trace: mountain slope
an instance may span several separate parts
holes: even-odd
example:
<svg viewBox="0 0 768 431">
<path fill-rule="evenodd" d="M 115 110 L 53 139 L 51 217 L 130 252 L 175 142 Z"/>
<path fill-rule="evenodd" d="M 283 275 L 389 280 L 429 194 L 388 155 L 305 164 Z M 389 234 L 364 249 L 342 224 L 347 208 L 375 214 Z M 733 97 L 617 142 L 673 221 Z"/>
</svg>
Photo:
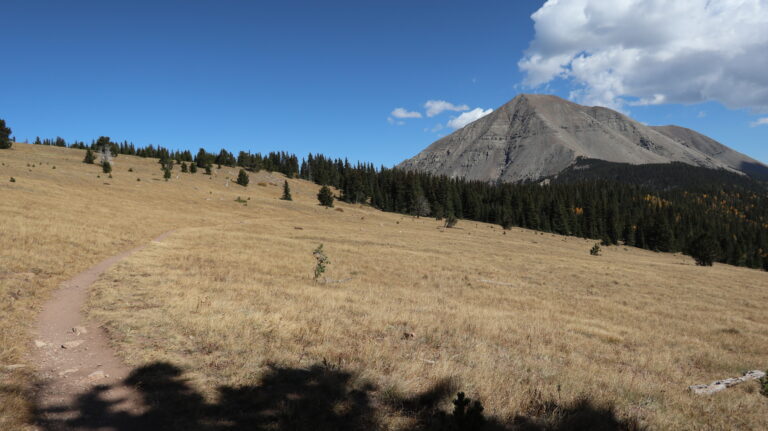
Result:
<svg viewBox="0 0 768 431">
<path fill-rule="evenodd" d="M 742 172 L 761 180 L 768 180 L 768 167 L 760 162 L 734 150 L 709 137 L 687 128 L 671 125 L 666 126 L 652 126 L 651 128 L 690 148 L 693 148 Z"/>
<path fill-rule="evenodd" d="M 755 160 L 734 151 L 700 134 L 682 132 L 675 128 L 655 128 L 644 125 L 620 113 L 606 108 L 582 106 L 551 95 L 520 95 L 490 114 L 435 142 L 416 156 L 401 163 L 401 168 L 476 180 L 513 182 L 537 179 L 558 173 L 575 162 L 580 157 L 632 164 L 667 163 L 675 161 L 708 168 L 738 171 L 750 164 L 757 164 L 755 170 L 768 169 Z"/>
</svg>

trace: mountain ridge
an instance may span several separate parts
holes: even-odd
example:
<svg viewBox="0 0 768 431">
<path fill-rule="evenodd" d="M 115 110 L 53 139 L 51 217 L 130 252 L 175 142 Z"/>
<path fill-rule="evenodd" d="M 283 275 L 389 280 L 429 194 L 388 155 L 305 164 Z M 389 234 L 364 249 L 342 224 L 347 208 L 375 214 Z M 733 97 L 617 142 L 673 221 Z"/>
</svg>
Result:
<svg viewBox="0 0 768 431">
<path fill-rule="evenodd" d="M 536 180 L 557 174 L 575 163 L 579 157 L 633 165 L 678 162 L 714 169 L 721 169 L 768 178 L 768 167 L 759 162 L 693 130 L 677 126 L 647 126 L 609 108 L 583 106 L 552 95 L 520 94 L 488 115 L 436 141 L 415 156 L 400 163 L 397 167 L 474 180 L 515 182 Z"/>
</svg>

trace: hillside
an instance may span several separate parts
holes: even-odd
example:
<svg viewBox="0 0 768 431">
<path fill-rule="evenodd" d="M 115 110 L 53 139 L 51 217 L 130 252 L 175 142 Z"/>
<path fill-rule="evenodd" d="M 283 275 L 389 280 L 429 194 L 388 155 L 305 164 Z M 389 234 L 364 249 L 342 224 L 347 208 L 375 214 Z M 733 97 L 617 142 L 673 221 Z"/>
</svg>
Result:
<svg viewBox="0 0 768 431">
<path fill-rule="evenodd" d="M 400 168 L 474 180 L 512 182 L 535 180 L 556 174 L 571 165 L 579 158 L 585 158 L 632 164 L 653 164 L 679 162 L 702 167 L 748 173 L 764 179 L 768 174 L 768 167 L 709 138 L 688 129 L 672 126 L 651 128 L 618 112 L 606 108 L 582 106 L 552 95 L 521 94 L 488 115 L 438 140 L 415 156 L 401 163 Z"/>
<path fill-rule="evenodd" d="M 7 298 L 0 330 L 0 429 L 20 429 L 33 420 L 31 389 L 37 378 L 29 358 L 35 345 L 28 333 L 39 306 L 61 282 L 100 260 L 174 229 L 162 243 L 153 243 L 105 273 L 92 289 L 87 313 L 106 328 L 119 355 L 138 372 L 149 364 L 166 364 L 168 387 L 181 389 L 165 412 L 191 429 L 211 429 L 210 422 L 233 429 L 308 429 L 339 418 L 360 428 L 417 429 L 435 407 L 447 412 L 457 389 L 482 402 L 491 421 L 563 425 L 573 414 L 604 423 L 639 423 L 655 429 L 768 428 L 768 405 L 751 382 L 703 400 L 686 392 L 688 385 L 739 375 L 743 370 L 767 368 L 768 325 L 758 304 L 768 301 L 767 273 L 720 264 L 708 268 L 696 267 L 690 257 L 619 246 L 604 247 L 601 257 L 588 254 L 595 241 L 462 220 L 454 229 L 443 229 L 441 221 L 378 211 L 368 206 L 336 202 L 337 210 L 317 206 L 317 184 L 290 178 L 293 202 L 280 201 L 282 174 L 253 172 L 247 189 L 233 184 L 236 168 L 213 169 L 212 175 L 174 173 L 170 181 L 164 181 L 157 160 L 121 155 L 114 160 L 113 178 L 106 178 L 97 165 L 84 165 L 82 150 L 17 144 L 0 152 L 0 297 Z M 327 284 L 312 282 L 313 250 L 322 243 L 330 259 Z M 98 389 L 84 388 L 83 398 L 98 397 Z"/>
</svg>

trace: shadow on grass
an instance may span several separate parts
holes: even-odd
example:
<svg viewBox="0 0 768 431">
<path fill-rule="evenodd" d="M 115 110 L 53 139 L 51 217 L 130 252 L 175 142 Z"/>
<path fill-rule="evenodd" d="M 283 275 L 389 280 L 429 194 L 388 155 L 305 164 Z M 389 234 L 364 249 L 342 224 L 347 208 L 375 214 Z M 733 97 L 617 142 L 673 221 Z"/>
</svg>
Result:
<svg viewBox="0 0 768 431">
<path fill-rule="evenodd" d="M 61 406 L 38 412 L 38 424 L 45 430 L 103 430 L 126 431 L 175 430 L 195 431 L 256 430 L 351 430 L 369 430 L 392 429 L 392 423 L 400 423 L 395 429 L 422 431 L 571 430 L 638 430 L 634 423 L 623 422 L 615 417 L 613 410 L 596 408 L 587 400 L 581 400 L 567 407 L 543 403 L 537 413 L 539 417 L 518 416 L 507 425 L 483 416 L 481 403 L 464 399 L 461 393 L 453 402 L 453 412 L 444 410 L 456 393 L 456 386 L 449 380 L 442 381 L 422 393 L 409 397 L 391 395 L 382 400 L 375 400 L 376 388 L 354 374 L 326 364 L 320 364 L 307 368 L 272 367 L 263 377 L 259 385 L 236 387 L 219 387 L 217 401 L 213 403 L 207 401 L 187 383 L 180 368 L 162 361 L 135 369 L 123 383 L 139 392 L 146 408 L 144 413 L 134 414 L 119 410 L 117 401 L 106 401 L 102 395 L 111 388 L 104 386 L 95 387 L 78 397 L 75 406 Z M 46 419 L 62 412 L 71 412 L 71 419 L 61 420 Z M 396 416 L 398 421 L 389 421 Z"/>
</svg>

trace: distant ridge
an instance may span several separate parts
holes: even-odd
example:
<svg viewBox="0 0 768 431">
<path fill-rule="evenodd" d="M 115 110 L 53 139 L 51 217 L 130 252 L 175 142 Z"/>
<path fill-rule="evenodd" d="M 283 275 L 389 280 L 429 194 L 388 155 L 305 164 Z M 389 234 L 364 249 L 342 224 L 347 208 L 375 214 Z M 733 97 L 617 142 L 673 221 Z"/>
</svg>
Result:
<svg viewBox="0 0 768 431">
<path fill-rule="evenodd" d="M 401 163 L 400 168 L 475 180 L 513 182 L 536 180 L 557 174 L 575 163 L 579 157 L 634 165 L 679 162 L 695 166 L 747 174 L 759 179 L 768 180 L 768 166 L 695 131 L 677 126 L 649 127 L 609 108 L 583 106 L 552 95 L 521 94 L 489 114 L 437 141 L 415 156 Z"/>
</svg>

